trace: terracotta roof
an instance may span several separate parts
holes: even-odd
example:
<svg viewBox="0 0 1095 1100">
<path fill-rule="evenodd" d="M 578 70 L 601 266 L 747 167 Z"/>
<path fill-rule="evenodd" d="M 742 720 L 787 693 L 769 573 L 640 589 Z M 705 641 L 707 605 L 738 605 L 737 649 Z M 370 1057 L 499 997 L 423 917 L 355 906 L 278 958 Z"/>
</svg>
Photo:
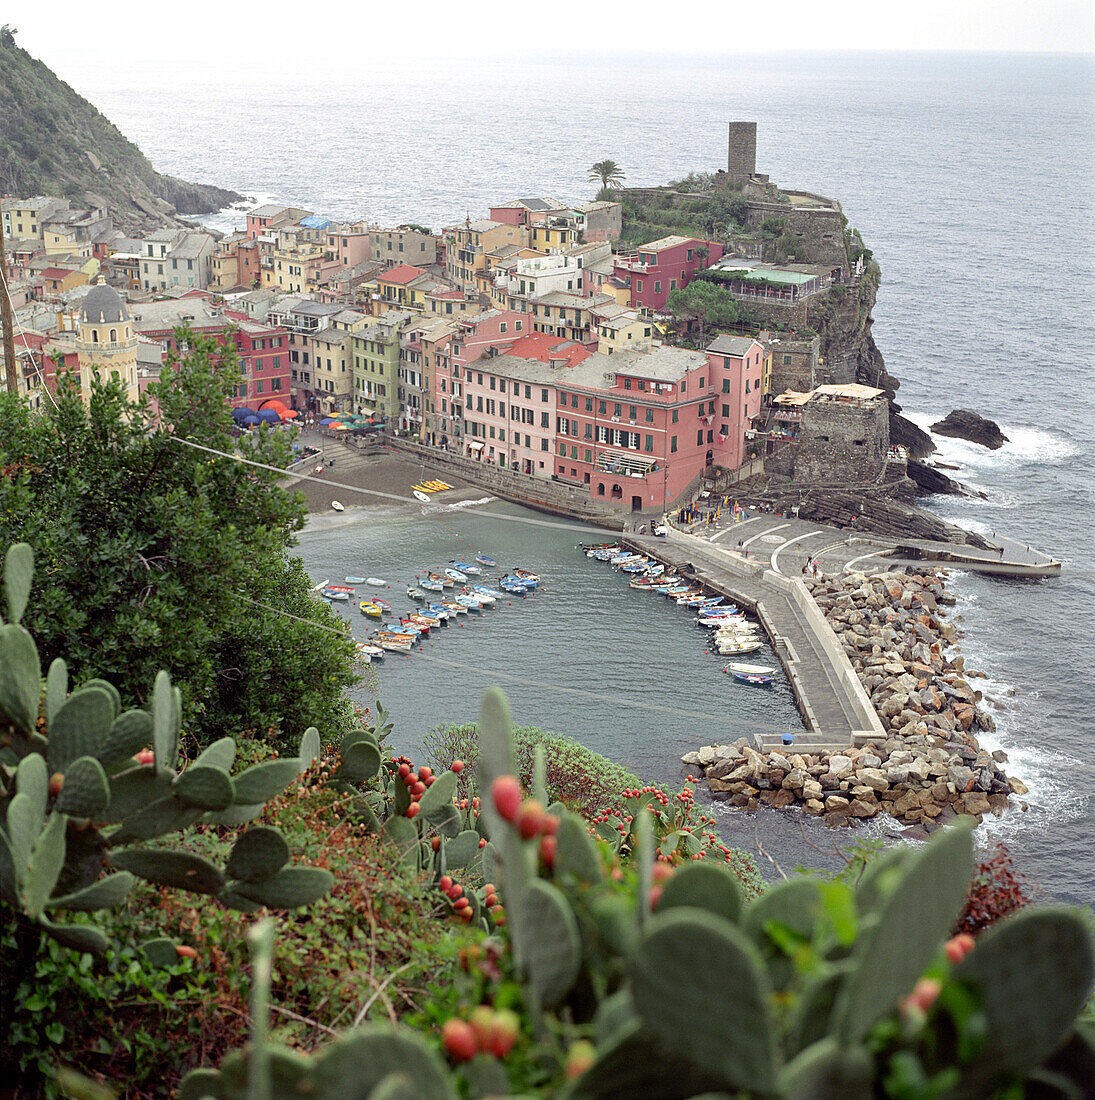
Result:
<svg viewBox="0 0 1095 1100">
<path fill-rule="evenodd" d="M 378 281 L 400 285 L 409 284 L 426 273 L 424 269 L 404 264 L 399 264 L 378 276 Z"/>
<path fill-rule="evenodd" d="M 517 339 L 506 354 L 516 358 L 533 359 L 546 363 L 552 361 L 565 360 L 567 366 L 572 366 L 583 361 L 592 354 L 591 350 L 577 343 L 548 334 L 534 332 Z"/>
<path fill-rule="evenodd" d="M 72 274 L 77 273 L 71 269 L 65 269 L 53 267 L 42 269 L 40 273 L 42 277 L 53 280 L 61 280 Z"/>
</svg>

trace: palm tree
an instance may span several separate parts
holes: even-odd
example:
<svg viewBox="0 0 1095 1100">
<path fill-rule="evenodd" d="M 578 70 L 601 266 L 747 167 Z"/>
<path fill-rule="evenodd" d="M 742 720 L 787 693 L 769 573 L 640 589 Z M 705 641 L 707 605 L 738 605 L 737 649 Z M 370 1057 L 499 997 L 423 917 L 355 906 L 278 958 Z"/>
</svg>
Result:
<svg viewBox="0 0 1095 1100">
<path fill-rule="evenodd" d="M 606 159 L 592 165 L 589 171 L 589 180 L 600 180 L 603 188 L 620 188 L 625 177 L 625 173 L 615 161 Z"/>
</svg>

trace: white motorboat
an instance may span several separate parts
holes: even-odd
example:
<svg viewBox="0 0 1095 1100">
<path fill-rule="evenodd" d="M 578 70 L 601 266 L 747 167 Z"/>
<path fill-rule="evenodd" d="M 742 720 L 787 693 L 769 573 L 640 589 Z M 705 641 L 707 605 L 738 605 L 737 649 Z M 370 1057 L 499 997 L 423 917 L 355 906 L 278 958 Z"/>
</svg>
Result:
<svg viewBox="0 0 1095 1100">
<path fill-rule="evenodd" d="M 445 575 L 456 581 L 464 583 L 468 580 L 467 575 L 454 568 L 449 567 L 444 570 Z"/>
<path fill-rule="evenodd" d="M 366 579 L 366 584 L 376 587 L 386 587 L 387 583 L 385 580 L 374 577 L 370 577 Z"/>
</svg>

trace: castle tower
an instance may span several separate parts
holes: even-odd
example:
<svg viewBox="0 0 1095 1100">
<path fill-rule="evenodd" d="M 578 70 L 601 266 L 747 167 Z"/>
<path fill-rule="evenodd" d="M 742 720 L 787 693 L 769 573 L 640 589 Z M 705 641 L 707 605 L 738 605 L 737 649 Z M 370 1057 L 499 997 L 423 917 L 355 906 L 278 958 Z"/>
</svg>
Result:
<svg viewBox="0 0 1095 1100">
<path fill-rule="evenodd" d="M 90 394 L 92 377 L 96 375 L 104 380 L 112 376 L 120 380 L 125 386 L 127 397 L 134 401 L 138 398 L 137 357 L 138 339 L 127 309 L 115 289 L 99 281 L 86 295 L 80 313 L 78 337 L 76 344 L 80 374 L 82 395 L 86 401 Z"/>
<path fill-rule="evenodd" d="M 728 146 L 728 164 L 727 171 L 730 183 L 735 186 L 745 185 L 756 172 L 756 147 L 757 125 L 756 121 L 730 121 L 729 125 Z"/>
</svg>

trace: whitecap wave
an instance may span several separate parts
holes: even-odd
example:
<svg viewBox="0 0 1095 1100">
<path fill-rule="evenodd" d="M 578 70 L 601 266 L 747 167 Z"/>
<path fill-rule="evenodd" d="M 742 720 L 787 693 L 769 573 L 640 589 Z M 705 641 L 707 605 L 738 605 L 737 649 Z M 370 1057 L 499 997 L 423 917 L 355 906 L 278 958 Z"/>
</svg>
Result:
<svg viewBox="0 0 1095 1100">
<path fill-rule="evenodd" d="M 487 496 L 479 499 L 460 501 L 447 504 L 438 509 L 440 511 L 454 511 L 484 505 L 496 499 L 494 496 Z"/>
<path fill-rule="evenodd" d="M 992 450 L 968 441 L 931 433 L 930 425 L 943 418 L 940 414 L 906 412 L 902 414 L 930 435 L 937 449 L 934 459 L 947 463 L 955 463 L 972 470 L 988 470 L 1014 467 L 1028 464 L 1061 465 L 1078 450 L 1076 445 L 1061 434 L 1039 428 L 1001 424 L 1001 429 L 1008 440 L 1000 449 Z"/>
</svg>

